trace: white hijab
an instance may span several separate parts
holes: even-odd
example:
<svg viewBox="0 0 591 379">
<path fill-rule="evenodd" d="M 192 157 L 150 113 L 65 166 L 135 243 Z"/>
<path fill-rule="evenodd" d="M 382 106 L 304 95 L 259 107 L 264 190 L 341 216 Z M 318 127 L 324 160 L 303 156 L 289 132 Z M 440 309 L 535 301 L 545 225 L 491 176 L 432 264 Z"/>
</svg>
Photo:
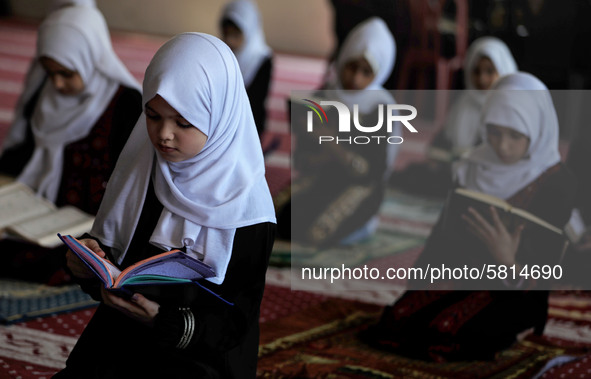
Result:
<svg viewBox="0 0 591 379">
<path fill-rule="evenodd" d="M 231 255 L 236 228 L 263 222 L 275 222 L 274 208 L 265 177 L 264 161 L 257 132 L 238 64 L 231 50 L 220 40 L 210 35 L 198 33 L 184 33 L 174 37 L 159 49 L 147 69 L 143 85 L 143 105 L 158 94 L 188 121 L 199 128 L 208 138 L 203 150 L 193 158 L 175 163 L 163 160 L 155 150 L 148 136 L 144 114 L 140 117 L 119 159 L 108 185 L 91 233 L 112 249 L 118 264 L 123 261 L 139 220 L 150 178 L 153 182 L 156 195 L 164 208 L 150 239 L 150 243 L 165 249 L 185 247 L 188 254 L 212 266 L 217 276 L 209 280 L 219 285 L 223 281 Z"/>
<path fill-rule="evenodd" d="M 397 104 L 391 93 L 384 89 L 383 84 L 389 77 L 394 67 L 396 56 L 396 44 L 394 38 L 385 22 L 381 18 L 373 17 L 364 21 L 353 28 L 346 38 L 340 50 L 336 60 L 336 83 L 329 85 L 328 89 L 335 90 L 335 96 L 352 110 L 354 105 L 358 104 L 360 113 L 374 112 L 379 104 Z M 357 91 L 344 90 L 340 78 L 340 73 L 349 61 L 361 57 L 365 58 L 371 65 L 374 75 L 374 79 L 365 89 Z M 387 151 L 387 169 L 383 177 L 387 179 L 393 168 L 399 145 L 389 144 Z M 402 136 L 402 127 L 398 121 L 393 127 L 392 136 Z"/>
<path fill-rule="evenodd" d="M 481 117 L 481 134 L 484 142 L 468 154 L 454 166 L 454 171 L 456 178 L 461 186 L 505 199 L 509 198 L 528 185 L 549 168 L 561 161 L 558 148 L 559 140 L 559 128 L 557 115 L 548 89 L 542 82 L 531 74 L 520 72 L 503 77 L 496 82 L 486 99 Z M 529 137 L 530 141 L 528 150 L 524 158 L 513 164 L 505 164 L 498 157 L 488 142 L 486 136 L 486 126 L 491 124 L 511 128 Z"/>
<path fill-rule="evenodd" d="M 26 130 L 27 120 L 22 116 L 27 103 L 43 83 L 46 77 L 45 71 L 39 63 L 37 59 L 33 59 L 26 74 L 23 90 L 16 104 L 14 113 L 16 117 L 13 121 L 10 128 L 11 132 L 4 140 L 2 148 L 8 148 L 17 144 L 24 140 Z M 85 6 L 97 8 L 94 0 L 53 0 L 48 2 L 47 7 L 47 15 L 66 6 Z"/>
<path fill-rule="evenodd" d="M 96 8 L 96 4 L 95 0 L 50 0 L 48 6 L 48 14 L 55 11 L 67 6 L 86 6 Z"/>
<path fill-rule="evenodd" d="M 362 113 L 373 111 L 377 104 L 383 104 L 392 103 L 393 97 L 384 89 L 383 85 L 390 75 L 393 69 L 396 57 L 396 44 L 394 38 L 385 22 L 381 18 L 373 17 L 355 26 L 347 36 L 343 43 L 336 60 L 336 83 L 328 86 L 329 89 L 336 89 L 339 98 L 352 109 L 352 104 L 358 104 Z M 374 79 L 363 91 L 352 91 L 344 90 L 340 81 L 340 74 L 346 64 L 352 59 L 365 58 L 369 63 L 374 73 Z"/>
<path fill-rule="evenodd" d="M 81 94 L 73 96 L 62 95 L 56 90 L 51 81 L 47 79 L 42 89 L 31 119 L 31 125 L 35 143 L 33 155 L 17 179 L 34 189 L 37 194 L 52 201 L 56 199 L 62 174 L 64 146 L 86 136 L 109 104 L 119 85 L 139 89 L 139 85 L 115 54 L 111 45 L 109 32 L 102 14 L 95 8 L 83 6 L 70 6 L 52 13 L 40 26 L 37 39 L 36 66 L 40 57 L 49 57 L 71 70 L 78 72 L 86 86 Z M 12 126 L 5 144 L 5 148 L 18 144 L 25 139 L 27 124 L 20 113 Z M 30 72 L 38 72 L 35 68 Z"/>
<path fill-rule="evenodd" d="M 501 40 L 495 37 L 481 37 L 473 42 L 467 52 L 464 64 L 464 81 L 467 91 L 463 91 L 458 100 L 453 106 L 444 126 L 446 137 L 452 144 L 452 151 L 462 152 L 474 147 L 478 141 L 480 116 L 486 96 L 486 91 L 477 90 L 472 82 L 471 75 L 475 66 L 482 57 L 489 58 L 493 64 L 500 77 L 517 72 L 517 65 L 507 45 Z"/>
<path fill-rule="evenodd" d="M 228 3 L 225 7 L 222 14 L 222 19 L 228 19 L 238 26 L 244 36 L 244 44 L 235 54 L 238 61 L 246 88 L 251 84 L 263 62 L 272 55 L 272 51 L 266 43 L 260 15 L 255 3 L 249 0 L 238 0 Z"/>
</svg>

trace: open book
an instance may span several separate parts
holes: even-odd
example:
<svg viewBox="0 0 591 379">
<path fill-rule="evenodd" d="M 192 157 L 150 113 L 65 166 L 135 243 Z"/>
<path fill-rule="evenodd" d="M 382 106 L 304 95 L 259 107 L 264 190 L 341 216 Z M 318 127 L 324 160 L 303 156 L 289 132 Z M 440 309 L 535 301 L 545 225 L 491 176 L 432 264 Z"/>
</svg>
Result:
<svg viewBox="0 0 591 379">
<path fill-rule="evenodd" d="M 94 217 L 72 206 L 58 208 L 52 203 L 47 200 L 35 195 L 29 187 L 22 183 L 16 181 L 0 186 L 0 231 L 4 237 L 16 237 L 41 246 L 51 248 L 60 245 L 60 241 L 56 234 L 59 233 L 75 235 L 82 235 L 90 230 L 94 221 Z"/>
<path fill-rule="evenodd" d="M 96 276 L 103 284 L 106 289 L 119 296 L 127 298 L 136 292 L 160 301 L 163 297 L 178 297 L 177 301 L 183 301 L 187 286 L 192 287 L 197 286 L 224 301 L 229 303 L 197 282 L 198 280 L 215 276 L 214 270 L 206 264 L 176 249 L 156 255 L 133 264 L 122 271 L 111 262 L 90 250 L 74 237 L 60 234 L 58 236 L 81 260 Z"/>
<path fill-rule="evenodd" d="M 527 211 L 513 206 L 504 200 L 494 196 L 462 188 L 457 188 L 450 192 L 446 203 L 443 223 L 444 229 L 447 233 L 454 233 L 460 224 L 465 230 L 466 223 L 461 217 L 462 214 L 468 214 L 468 208 L 470 207 L 474 209 L 490 223 L 493 224 L 490 208 L 492 205 L 496 209 L 500 219 L 510 233 L 520 225 L 524 225 L 526 230 L 534 231 L 537 237 L 542 239 L 545 243 L 545 251 L 539 253 L 550 253 L 554 256 L 561 257 L 568 245 L 568 240 L 562 229 L 555 226 Z"/>
</svg>

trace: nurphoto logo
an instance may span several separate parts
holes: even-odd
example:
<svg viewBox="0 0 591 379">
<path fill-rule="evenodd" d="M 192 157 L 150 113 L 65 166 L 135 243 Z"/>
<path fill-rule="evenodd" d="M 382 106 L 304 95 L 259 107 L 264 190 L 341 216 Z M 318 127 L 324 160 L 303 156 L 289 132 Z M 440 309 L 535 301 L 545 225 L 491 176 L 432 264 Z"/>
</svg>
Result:
<svg viewBox="0 0 591 379">
<path fill-rule="evenodd" d="M 338 116 L 338 133 L 351 133 L 351 119 L 356 130 L 362 133 L 373 134 L 370 136 L 360 135 L 343 137 L 339 136 L 323 135 L 319 135 L 319 144 L 326 143 L 339 143 L 364 145 L 372 142 L 376 143 L 401 144 L 403 140 L 402 136 L 392 135 L 394 122 L 399 122 L 412 133 L 418 132 L 410 123 L 417 115 L 417 111 L 415 107 L 407 104 L 385 104 L 386 112 L 384 112 L 384 104 L 379 104 L 378 109 L 378 120 L 376 124 L 372 126 L 367 126 L 361 125 L 359 114 L 359 107 L 356 103 L 353 107 L 353 117 L 351 117 L 351 112 L 348 106 L 338 101 L 321 101 L 318 103 L 308 99 L 303 99 L 304 101 L 310 103 L 306 106 L 311 110 L 307 112 L 307 132 L 314 133 L 314 113 L 322 124 L 328 123 L 328 117 L 323 107 L 328 106 L 332 106 L 337 110 Z M 386 134 L 382 135 L 373 135 L 384 127 L 384 117 L 386 125 Z M 400 114 L 400 111 L 411 112 L 408 114 Z"/>
</svg>

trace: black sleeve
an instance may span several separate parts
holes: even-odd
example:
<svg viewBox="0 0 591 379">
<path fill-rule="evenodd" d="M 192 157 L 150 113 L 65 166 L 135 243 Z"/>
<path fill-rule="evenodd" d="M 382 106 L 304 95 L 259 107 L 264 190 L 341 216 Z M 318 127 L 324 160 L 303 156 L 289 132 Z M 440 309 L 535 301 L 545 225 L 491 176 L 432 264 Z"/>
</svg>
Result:
<svg viewBox="0 0 591 379">
<path fill-rule="evenodd" d="M 113 113 L 111 132 L 109 136 L 109 147 L 112 163 L 111 167 L 114 167 L 117 160 L 142 111 L 142 97 L 140 92 L 132 88 L 124 87 L 117 101 Z"/>
<path fill-rule="evenodd" d="M 266 124 L 266 111 L 265 104 L 268 94 L 272 70 L 272 57 L 268 57 L 261 65 L 255 77 L 247 89 L 247 92 L 252 110 L 253 115 L 259 136 L 264 132 Z"/>
<path fill-rule="evenodd" d="M 269 258 L 275 234 L 275 225 L 270 223 L 264 223 L 237 229 L 231 258 L 224 281 L 221 285 L 215 285 L 204 280 L 204 285 L 235 305 L 229 305 L 209 294 L 205 293 L 197 298 L 190 307 L 196 322 L 195 332 L 191 341 L 187 348 L 191 350 L 226 351 L 240 344 L 253 327 L 258 325 L 259 310 L 265 284 L 265 276 Z M 179 308 L 161 307 L 160 312 L 155 321 L 155 333 L 161 345 L 168 347 L 175 347 L 179 342 L 184 331 L 184 318 Z"/>
<path fill-rule="evenodd" d="M 530 212 L 553 225 L 562 229 L 568 221 L 575 203 L 576 189 L 576 180 L 573 174 L 563 166 L 563 169 L 543 184 L 536 194 L 529 208 Z M 528 232 L 526 228 L 522 235 L 522 239 L 516 259 L 519 263 L 556 264 L 560 252 L 548 251 L 549 250 L 545 244 L 544 236 L 538 234 L 534 231 Z"/>
</svg>

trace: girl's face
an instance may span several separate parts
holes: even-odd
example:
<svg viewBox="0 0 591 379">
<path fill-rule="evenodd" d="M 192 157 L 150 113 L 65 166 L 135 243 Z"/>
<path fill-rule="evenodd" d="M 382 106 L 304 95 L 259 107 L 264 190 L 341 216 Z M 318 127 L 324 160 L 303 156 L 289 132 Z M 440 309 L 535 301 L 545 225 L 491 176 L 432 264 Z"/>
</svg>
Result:
<svg viewBox="0 0 591 379">
<path fill-rule="evenodd" d="M 471 79 L 472 83 L 476 89 L 481 90 L 488 90 L 492 85 L 499 77 L 499 75 L 493 63 L 489 58 L 485 57 L 481 57 L 474 66 L 471 73 Z"/>
<path fill-rule="evenodd" d="M 185 119 L 158 94 L 146 104 L 145 109 L 147 129 L 151 142 L 163 159 L 172 162 L 180 162 L 191 158 L 197 155 L 203 148 L 207 140 L 207 136 Z"/>
<path fill-rule="evenodd" d="M 517 162 L 526 156 L 530 143 L 530 139 L 525 135 L 510 128 L 496 125 L 487 125 L 487 138 L 489 143 L 501 161 L 507 164 L 512 164 Z"/>
<path fill-rule="evenodd" d="M 39 60 L 53 84 L 55 88 L 60 94 L 70 96 L 78 95 L 84 90 L 85 86 L 83 81 L 80 75 L 77 71 L 73 71 L 65 67 L 53 59 L 46 57 L 41 57 Z"/>
<path fill-rule="evenodd" d="M 348 90 L 361 90 L 366 88 L 375 79 L 375 75 L 371 66 L 365 58 L 361 57 L 348 61 L 341 70 L 340 79 L 343 89 Z"/>
<path fill-rule="evenodd" d="M 222 26 L 222 40 L 229 46 L 231 50 L 235 53 L 240 50 L 244 43 L 244 35 L 240 29 L 234 24 L 230 22 L 224 22 Z"/>
</svg>

